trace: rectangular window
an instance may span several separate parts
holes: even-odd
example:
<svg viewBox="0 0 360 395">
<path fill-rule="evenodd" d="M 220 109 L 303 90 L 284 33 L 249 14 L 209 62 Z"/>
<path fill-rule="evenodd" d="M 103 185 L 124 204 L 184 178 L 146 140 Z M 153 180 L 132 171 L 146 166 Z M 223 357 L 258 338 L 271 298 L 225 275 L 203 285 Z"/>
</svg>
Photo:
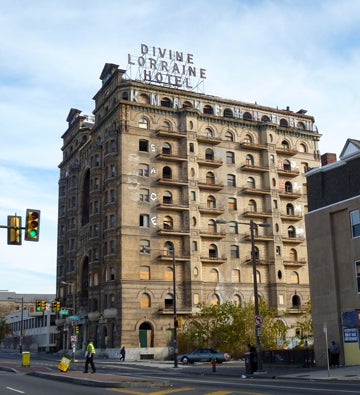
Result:
<svg viewBox="0 0 360 395">
<path fill-rule="evenodd" d="M 353 238 L 358 237 L 360 236 L 360 214 L 359 210 L 355 210 L 350 212 L 351 228 L 352 232 L 352 236 Z"/>
<path fill-rule="evenodd" d="M 149 215 L 145 214 L 141 214 L 139 220 L 139 226 L 142 227 L 149 227 L 150 225 Z"/>
<path fill-rule="evenodd" d="M 234 164 L 235 162 L 235 157 L 234 152 L 228 151 L 226 153 L 226 163 L 229 164 Z"/>
<path fill-rule="evenodd" d="M 357 292 L 359 295 L 360 291 L 360 261 L 356 261 L 355 264 L 356 268 L 355 266 L 356 272 L 356 282 Z"/>
</svg>

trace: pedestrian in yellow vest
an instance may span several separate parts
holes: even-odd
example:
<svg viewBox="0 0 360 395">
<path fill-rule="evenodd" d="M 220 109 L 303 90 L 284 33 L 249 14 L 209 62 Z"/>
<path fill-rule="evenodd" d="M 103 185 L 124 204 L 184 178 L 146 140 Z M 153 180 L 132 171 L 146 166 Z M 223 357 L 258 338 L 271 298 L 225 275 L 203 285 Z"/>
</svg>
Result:
<svg viewBox="0 0 360 395">
<path fill-rule="evenodd" d="M 96 353 L 95 348 L 91 340 L 89 339 L 85 354 L 86 358 L 84 373 L 88 373 L 88 365 L 90 364 L 92 369 L 92 373 L 96 373 L 96 369 L 93 361 L 95 353 Z"/>
</svg>

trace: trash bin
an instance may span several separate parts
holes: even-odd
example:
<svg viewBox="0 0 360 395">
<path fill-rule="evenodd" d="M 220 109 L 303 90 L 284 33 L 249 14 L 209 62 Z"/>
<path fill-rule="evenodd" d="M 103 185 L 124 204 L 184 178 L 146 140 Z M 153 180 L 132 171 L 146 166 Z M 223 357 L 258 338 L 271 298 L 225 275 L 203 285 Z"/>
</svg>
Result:
<svg viewBox="0 0 360 395">
<path fill-rule="evenodd" d="M 250 352 L 246 352 L 248 353 L 245 353 L 245 364 L 246 374 L 253 374 L 254 371 L 253 370 L 254 365 L 253 360 L 252 354 L 254 354 Z"/>
<path fill-rule="evenodd" d="M 22 366 L 25 367 L 30 367 L 30 352 L 22 352 Z"/>
</svg>

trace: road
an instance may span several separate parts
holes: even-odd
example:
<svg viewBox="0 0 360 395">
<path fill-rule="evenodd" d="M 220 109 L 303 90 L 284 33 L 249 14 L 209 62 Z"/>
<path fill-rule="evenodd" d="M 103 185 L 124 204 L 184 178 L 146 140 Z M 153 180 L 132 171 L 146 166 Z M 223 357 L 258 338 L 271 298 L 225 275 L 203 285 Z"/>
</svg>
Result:
<svg viewBox="0 0 360 395">
<path fill-rule="evenodd" d="M 154 383 L 160 382 L 165 380 L 170 383 L 170 387 L 136 388 L 101 388 L 54 381 L 22 374 L 0 371 L 0 395 L 10 395 L 24 394 L 29 395 L 62 395 L 103 394 L 166 395 L 288 395 L 318 394 L 323 395 L 348 395 L 360 393 L 360 381 L 317 380 L 273 378 L 246 378 L 236 375 L 221 375 L 216 372 L 212 373 L 208 364 L 200 364 L 172 369 L 167 364 L 165 369 L 129 364 L 122 364 L 117 361 L 96 361 L 98 371 L 126 376 L 144 378 L 151 378 Z M 56 370 L 58 357 L 49 357 L 45 359 L 38 359 L 35 353 L 32 357 L 32 365 L 46 366 L 51 370 Z M 83 362 L 76 363 L 71 367 L 76 370 L 82 370 Z M 0 364 L 6 357 L 0 353 Z M 7 358 L 13 359 L 13 355 Z M 224 368 L 219 366 L 218 370 Z"/>
</svg>

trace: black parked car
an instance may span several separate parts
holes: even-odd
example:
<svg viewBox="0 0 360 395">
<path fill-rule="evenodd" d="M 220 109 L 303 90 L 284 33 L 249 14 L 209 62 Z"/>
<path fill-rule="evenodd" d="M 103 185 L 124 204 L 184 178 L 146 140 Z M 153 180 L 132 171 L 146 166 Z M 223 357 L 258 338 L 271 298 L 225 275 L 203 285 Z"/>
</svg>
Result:
<svg viewBox="0 0 360 395">
<path fill-rule="evenodd" d="M 186 354 L 182 354 L 178 356 L 178 361 L 182 362 L 184 364 L 192 363 L 197 362 L 206 362 L 211 361 L 213 357 L 215 357 L 218 364 L 227 361 L 231 359 L 230 355 L 227 353 L 219 352 L 209 348 L 199 348 L 190 353 Z"/>
</svg>

